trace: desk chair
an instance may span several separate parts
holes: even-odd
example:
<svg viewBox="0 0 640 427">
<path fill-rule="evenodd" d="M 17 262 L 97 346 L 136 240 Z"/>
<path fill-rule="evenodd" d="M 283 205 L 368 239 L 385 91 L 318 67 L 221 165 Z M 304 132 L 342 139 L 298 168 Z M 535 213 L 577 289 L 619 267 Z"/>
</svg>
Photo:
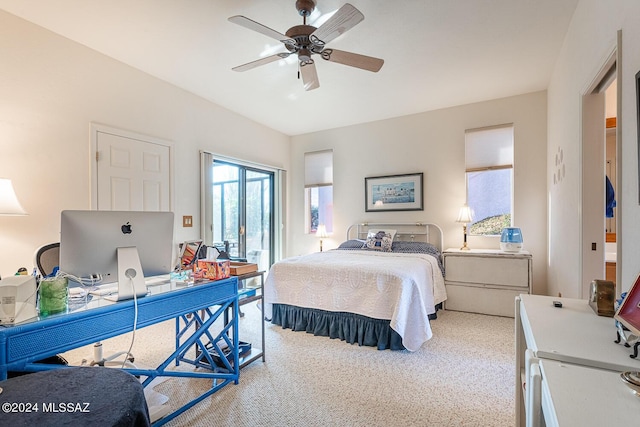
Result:
<svg viewBox="0 0 640 427">
<path fill-rule="evenodd" d="M 35 263 L 37 268 L 40 273 L 41 277 L 45 277 L 53 273 L 54 268 L 59 265 L 59 252 L 60 242 L 48 244 L 37 249 L 35 255 Z"/>
<path fill-rule="evenodd" d="M 60 242 L 45 245 L 37 249 L 35 255 L 35 264 L 42 278 L 52 274 L 55 268 L 59 266 L 59 262 Z M 103 357 L 103 350 L 101 342 L 96 342 L 93 348 L 93 360 L 88 364 L 91 366 L 122 366 L 123 362 L 114 359 L 127 354 L 125 351 L 114 354 L 108 357 Z M 126 367 L 135 368 L 133 364 L 134 358 L 130 353 L 124 362 Z M 84 358 L 81 364 L 85 365 L 88 361 Z"/>
</svg>

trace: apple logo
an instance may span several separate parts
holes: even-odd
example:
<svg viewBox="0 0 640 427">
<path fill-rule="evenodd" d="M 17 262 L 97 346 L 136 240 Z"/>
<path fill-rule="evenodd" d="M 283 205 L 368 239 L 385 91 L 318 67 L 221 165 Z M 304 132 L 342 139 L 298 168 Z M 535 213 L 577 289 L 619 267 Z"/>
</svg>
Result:
<svg viewBox="0 0 640 427">
<path fill-rule="evenodd" d="M 132 232 L 132 227 L 128 221 L 127 223 L 121 226 L 121 230 L 123 234 L 131 234 Z"/>
</svg>

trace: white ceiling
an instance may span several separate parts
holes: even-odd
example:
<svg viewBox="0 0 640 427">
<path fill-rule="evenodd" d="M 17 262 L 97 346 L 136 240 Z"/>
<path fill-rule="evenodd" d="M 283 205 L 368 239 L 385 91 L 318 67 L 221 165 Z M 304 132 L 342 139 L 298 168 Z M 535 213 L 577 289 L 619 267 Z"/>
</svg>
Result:
<svg viewBox="0 0 640 427">
<path fill-rule="evenodd" d="M 229 16 L 243 15 L 282 33 L 291 27 L 303 23 L 291 0 L 0 0 L 0 8 L 80 43 L 265 125 L 289 135 L 294 135 L 547 89 L 553 67 L 578 0 L 349 0 L 365 17 L 364 21 L 330 43 L 330 47 L 385 59 L 384 65 L 378 74 L 316 59 L 320 88 L 306 93 L 297 77 L 297 64 L 282 60 L 241 73 L 231 71 L 233 67 L 286 49 L 276 40 L 226 21 Z M 317 11 L 324 15 L 344 5 L 345 0 L 318 0 Z"/>
</svg>

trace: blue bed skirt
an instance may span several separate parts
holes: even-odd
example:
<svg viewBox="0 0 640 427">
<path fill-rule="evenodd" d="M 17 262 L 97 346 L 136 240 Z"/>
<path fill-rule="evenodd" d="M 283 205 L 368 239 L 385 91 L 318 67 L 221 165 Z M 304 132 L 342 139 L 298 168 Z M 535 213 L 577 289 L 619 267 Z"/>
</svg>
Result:
<svg viewBox="0 0 640 427">
<path fill-rule="evenodd" d="M 338 338 L 351 344 L 356 343 L 361 346 L 373 346 L 380 350 L 390 349 L 395 350 L 401 350 L 405 349 L 400 335 L 390 327 L 390 320 L 376 319 L 352 313 L 340 312 L 333 312 L 316 309 L 304 308 L 282 304 L 273 304 L 273 312 L 272 323 L 282 326 L 284 329 L 288 328 L 294 331 L 304 331 L 319 336 L 327 336 L 333 339 Z"/>
</svg>

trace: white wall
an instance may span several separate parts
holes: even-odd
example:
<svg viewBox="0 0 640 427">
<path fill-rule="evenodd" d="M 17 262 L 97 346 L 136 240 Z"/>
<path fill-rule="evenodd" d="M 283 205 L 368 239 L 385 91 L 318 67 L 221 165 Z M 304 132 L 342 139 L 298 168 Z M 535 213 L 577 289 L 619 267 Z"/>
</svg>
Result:
<svg viewBox="0 0 640 427">
<path fill-rule="evenodd" d="M 622 98 L 622 107 L 618 114 L 618 124 L 621 128 L 622 153 L 618 153 L 618 165 L 622 174 L 622 182 L 618 183 L 616 195 L 621 231 L 617 235 L 621 248 L 618 254 L 618 268 L 622 268 L 621 281 L 617 286 L 622 290 L 628 289 L 640 271 L 640 228 L 637 222 L 640 217 L 640 209 L 638 197 L 638 164 L 635 83 L 634 77 L 640 68 L 640 27 L 637 23 L 640 12 L 640 2 L 633 0 L 606 2 L 599 0 L 582 0 L 578 5 L 565 40 L 561 54 L 556 64 L 548 91 L 548 124 L 547 171 L 549 206 L 549 259 L 548 278 L 549 294 L 554 295 L 560 292 L 565 297 L 578 297 L 580 288 L 581 254 L 580 198 L 581 188 L 581 98 L 616 44 L 616 32 L 622 29 L 622 80 L 616 83 L 621 86 Z M 554 184 L 555 154 L 562 150 L 566 175 L 558 184 Z"/>
<path fill-rule="evenodd" d="M 175 145 L 175 203 L 176 223 L 181 224 L 181 215 L 194 215 L 194 228 L 176 227 L 176 241 L 199 237 L 199 150 L 204 149 L 227 156 L 289 169 L 290 138 L 103 55 L 4 12 L 0 11 L 0 51 L 2 55 L 0 70 L 0 177 L 12 178 L 19 199 L 30 215 L 26 217 L 0 217 L 0 276 L 11 275 L 21 266 L 32 268 L 34 251 L 40 245 L 59 240 L 59 216 L 62 209 L 89 209 L 91 200 L 90 126 L 92 122 L 173 141 Z"/>
<path fill-rule="evenodd" d="M 334 149 L 334 235 L 323 243 L 326 248 L 334 247 L 344 240 L 347 227 L 351 224 L 364 221 L 377 222 L 385 221 L 406 222 L 420 221 L 437 223 L 444 229 L 445 247 L 459 247 L 462 243 L 462 226 L 455 222 L 459 209 L 465 201 L 464 131 L 468 129 L 513 122 L 515 135 L 515 179 L 514 224 L 522 229 L 526 248 L 534 255 L 534 293 L 544 293 L 546 289 L 547 230 L 546 205 L 546 91 L 523 95 L 320 132 L 292 137 L 289 203 L 289 256 L 312 252 L 320 249 L 316 237 L 304 233 L 304 185 L 303 156 L 305 152 L 327 149 Z M 366 213 L 364 203 L 364 177 L 424 172 L 424 211 Z M 468 241 L 471 248 L 499 248 L 499 238 L 479 238 L 470 236 Z"/>
</svg>

